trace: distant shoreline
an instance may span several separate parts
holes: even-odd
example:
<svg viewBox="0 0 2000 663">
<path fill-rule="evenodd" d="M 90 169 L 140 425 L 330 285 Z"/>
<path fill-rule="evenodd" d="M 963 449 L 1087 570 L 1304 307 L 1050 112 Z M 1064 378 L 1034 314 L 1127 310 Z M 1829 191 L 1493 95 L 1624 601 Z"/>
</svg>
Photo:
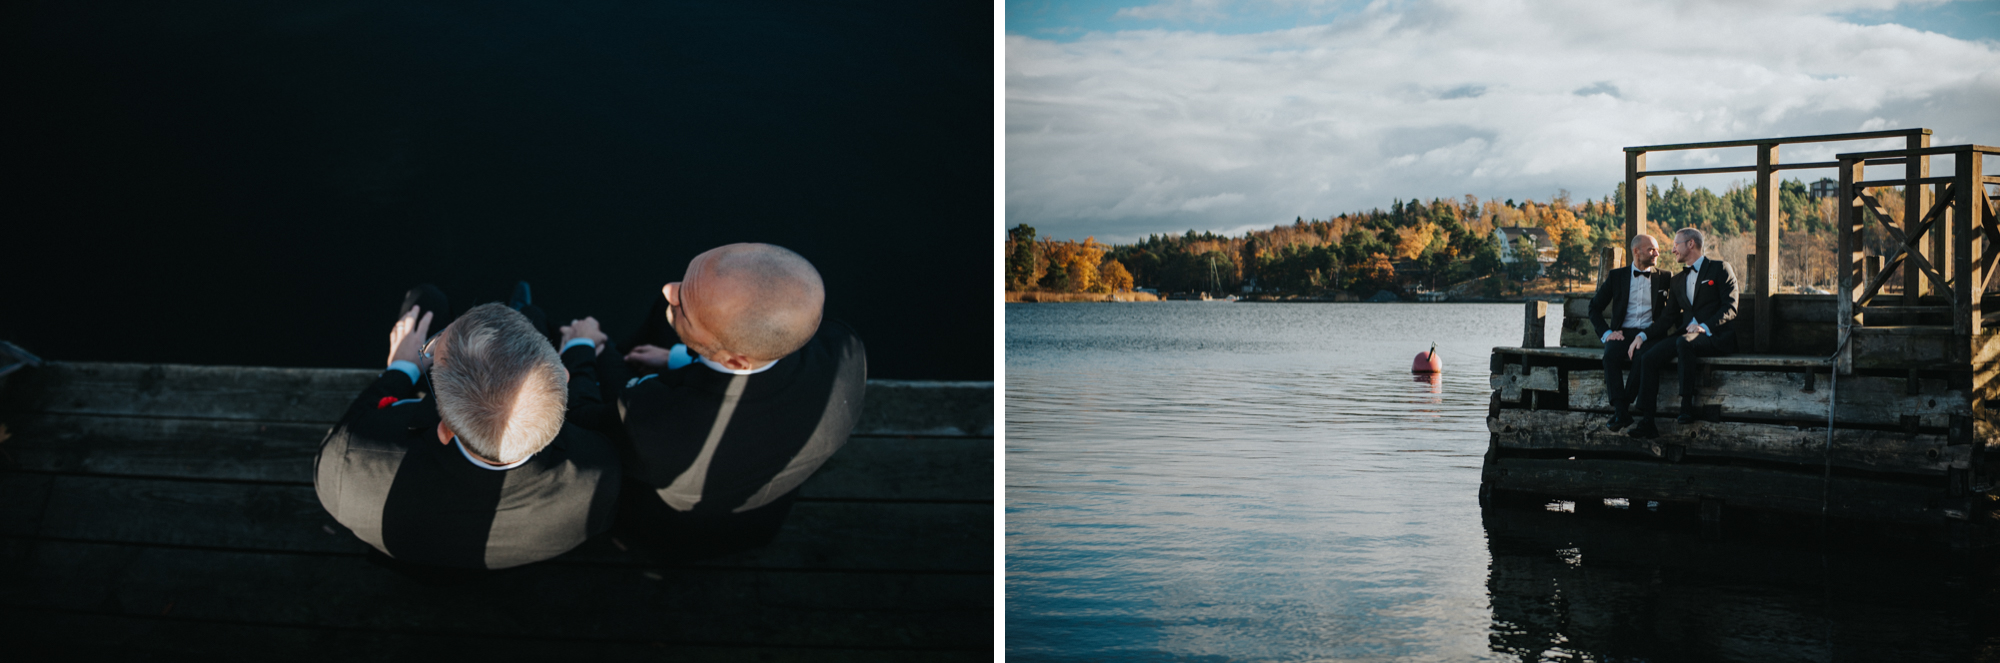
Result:
<svg viewBox="0 0 2000 663">
<path fill-rule="evenodd" d="M 1009 291 L 1005 293 L 1004 303 L 1059 303 L 1142 302 L 1170 301 L 1150 293 L 1122 292 L 1118 293 L 1054 293 Z M 1518 303 L 1529 301 L 1547 301 L 1561 303 L 1565 297 L 1559 293 L 1498 298 L 1466 298 L 1435 302 L 1423 302 L 1400 300 L 1379 303 Z M 1356 298 L 1301 298 L 1278 299 L 1252 298 L 1239 299 L 1236 303 L 1315 304 L 1324 303 L 1378 303 Z"/>
</svg>

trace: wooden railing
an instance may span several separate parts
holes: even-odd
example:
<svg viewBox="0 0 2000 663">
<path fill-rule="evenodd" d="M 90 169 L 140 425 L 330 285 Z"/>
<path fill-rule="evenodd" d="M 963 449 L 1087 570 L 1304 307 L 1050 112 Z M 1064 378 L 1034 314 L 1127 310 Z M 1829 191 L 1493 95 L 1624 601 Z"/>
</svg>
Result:
<svg viewBox="0 0 2000 663">
<path fill-rule="evenodd" d="M 1931 129 L 1917 128 L 1882 131 L 1776 138 L 1626 147 L 1626 184 L 1623 203 L 1626 211 L 1625 246 L 1645 225 L 1647 209 L 1645 185 L 1647 177 L 1723 173 L 1756 173 L 1755 196 L 1755 246 L 1750 264 L 1742 265 L 1744 305 L 1754 312 L 1752 335 L 1755 353 L 1770 352 L 1773 321 L 1770 296 L 1774 294 L 1777 277 L 1779 179 L 1775 173 L 1785 170 L 1842 167 L 1843 161 L 1779 164 L 1779 145 L 1893 138 L 1905 138 L 1907 150 L 1895 152 L 1899 164 L 1912 152 L 1929 148 Z M 1647 155 L 1652 152 L 1713 149 L 1749 146 L 1756 149 L 1756 165 L 1668 170 L 1647 170 Z M 1920 180 L 1928 176 L 1928 155 L 1917 157 L 1919 164 L 1912 179 Z M 1913 280 L 1905 287 L 1905 294 L 1913 299 L 1923 287 Z M 1916 217 L 1920 200 L 1908 199 L 1906 218 Z"/>
<path fill-rule="evenodd" d="M 1844 341 L 1874 313 L 1890 314 L 1900 323 L 1909 324 L 1916 315 L 1949 313 L 1953 339 L 1950 348 L 1953 362 L 1972 362 L 1973 339 L 1982 333 L 1981 301 L 2000 251 L 2000 210 L 1985 189 L 1988 183 L 2000 183 L 2000 177 L 1983 175 L 1983 156 L 2000 153 L 2000 148 L 1976 145 L 1933 147 L 1913 145 L 1903 150 L 1838 154 L 1840 206 L 1838 256 L 1840 285 L 1838 314 Z M 1880 267 L 1864 266 L 1863 221 L 1869 213 L 1894 242 L 1894 253 L 1882 258 Z M 1869 189 L 1903 186 L 1904 211 L 1900 225 Z M 1900 265 L 1903 280 L 1900 305 L 1875 304 Z M 1904 165 L 1903 178 L 1867 180 L 1864 175 L 1867 165 Z M 1952 154 L 1955 168 L 1952 175 L 1935 177 L 1929 175 L 1929 157 Z M 1844 372 L 1852 366 L 1852 343 L 1844 343 L 1840 363 Z M 1927 294 L 1943 295 L 1947 304 L 1924 306 L 1921 298 Z"/>
</svg>

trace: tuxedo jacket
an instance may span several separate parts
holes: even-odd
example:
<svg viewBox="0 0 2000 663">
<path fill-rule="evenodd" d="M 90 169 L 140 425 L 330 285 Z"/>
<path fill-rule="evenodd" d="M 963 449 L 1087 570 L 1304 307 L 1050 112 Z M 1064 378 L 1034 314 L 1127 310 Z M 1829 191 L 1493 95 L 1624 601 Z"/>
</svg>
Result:
<svg viewBox="0 0 2000 663">
<path fill-rule="evenodd" d="M 626 480 L 651 491 L 668 507 L 678 512 L 721 517 L 756 509 L 790 495 L 841 446 L 860 417 L 866 381 L 865 346 L 846 324 L 827 318 L 806 345 L 757 374 L 742 375 L 720 372 L 699 362 L 628 381 L 622 388 L 603 390 L 603 405 L 572 408 L 572 421 L 604 429 L 621 444 Z M 564 355 L 577 384 L 600 380 L 617 367 Z M 588 387 L 571 392 L 590 401 Z"/>
<path fill-rule="evenodd" d="M 369 545 L 400 561 L 472 569 L 501 569 L 553 558 L 610 527 L 621 477 L 615 447 L 601 435 L 566 423 L 553 441 L 524 464 L 504 471 L 475 466 L 456 445 L 440 444 L 436 431 L 440 418 L 432 395 L 414 399 L 416 388 L 406 374 L 389 369 L 359 395 L 325 439 L 315 462 L 315 487 L 325 510 Z"/>
<path fill-rule="evenodd" d="M 1739 296 L 1736 277 L 1732 268 L 1723 261 L 1710 257 L 1704 261 L 1698 274 L 1685 268 L 1670 281 L 1668 306 L 1671 319 L 1676 321 L 1674 331 L 1684 330 L 1690 323 L 1698 322 L 1707 325 L 1717 343 L 1730 348 L 1727 342 L 1733 339 L 1733 323 L 1739 313 Z M 1695 280 L 1694 295 L 1691 300 L 1687 294 L 1689 279 Z"/>
<path fill-rule="evenodd" d="M 1622 328 L 1629 310 L 1633 269 L 1629 266 L 1612 270 L 1600 285 L 1589 306 L 1589 318 L 1599 337 L 1610 331 Z M 1672 329 L 1667 307 L 1669 278 L 1656 269 L 1648 274 L 1650 285 L 1646 290 L 1650 295 L 1650 301 L 1643 304 L 1651 307 L 1651 324 L 1643 330 L 1649 339 L 1661 338 Z M 1603 315 L 1608 306 L 1610 317 L 1608 322 Z"/>
</svg>

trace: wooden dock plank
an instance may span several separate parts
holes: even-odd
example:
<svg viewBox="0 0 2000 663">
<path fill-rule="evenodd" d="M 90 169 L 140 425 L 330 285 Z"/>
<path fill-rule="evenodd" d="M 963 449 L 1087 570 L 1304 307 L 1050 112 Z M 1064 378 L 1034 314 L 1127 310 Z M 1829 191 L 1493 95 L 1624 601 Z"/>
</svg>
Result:
<svg viewBox="0 0 2000 663">
<path fill-rule="evenodd" d="M 244 420 L 267 422 L 333 423 L 367 384 L 382 373 L 376 369 L 285 368 L 77 362 L 50 362 L 22 379 L 9 381 L 9 389 L 20 389 L 24 409 L 49 413 Z M 992 437 L 993 388 L 991 382 L 955 382 L 871 380 L 855 434 Z"/>
<path fill-rule="evenodd" d="M 38 532 L 53 482 L 53 476 L 13 473 L 0 473 L 0 536 L 32 536 Z"/>
<path fill-rule="evenodd" d="M 5 447 L 17 469 L 50 472 L 220 479 L 311 484 L 312 462 L 328 429 L 328 424 L 185 419 L 92 415 L 44 415 L 22 421 Z M 803 498 L 991 501 L 992 495 L 992 439 L 963 437 L 925 438 L 855 436 L 800 488 Z"/>
<path fill-rule="evenodd" d="M 632 663 L 668 660 L 696 663 L 729 663 L 748 660 L 772 663 L 920 663 L 934 661 L 953 663 L 991 660 L 991 651 L 957 650 L 796 647 L 675 644 L 658 641 L 624 641 L 526 637 L 519 634 L 473 635 L 412 632 L 406 629 L 372 629 L 233 623 L 154 615 L 136 616 L 66 612 L 35 608 L 0 608 L 0 616 L 17 632 L 30 633 L 43 642 L 62 643 L 66 656 L 75 660 L 120 659 L 153 660 L 266 661 L 278 652 L 286 662 L 335 661 L 435 662 L 440 660 L 533 661 L 586 659 L 600 663 Z M 218 643 L 226 644 L 227 651 L 218 651 Z"/>
<path fill-rule="evenodd" d="M 166 616 L 237 623 L 393 630 L 420 623 L 430 633 L 678 643 L 714 646 L 807 646 L 982 649 L 989 646 L 991 598 L 990 578 L 968 574 L 868 574 L 711 569 L 640 569 L 570 565 L 532 565 L 451 588 L 426 587 L 349 556 L 294 555 L 45 541 L 36 546 L 30 565 L 0 571 L 9 590 L 0 601 L 15 607 L 134 616 Z M 814 594 L 847 599 L 831 603 L 799 599 Z"/>
<path fill-rule="evenodd" d="M 1723 417 L 1785 421 L 1826 421 L 1830 397 L 1836 390 L 1829 373 L 1821 371 L 1812 378 L 1813 391 L 1806 392 L 1807 379 L 1804 373 L 1718 370 L 1710 373 L 1698 387 L 1698 404 L 1719 406 Z M 1946 381 L 1939 379 L 1920 379 L 1918 395 L 1908 395 L 1908 379 L 1873 376 L 1843 376 L 1838 379 L 1839 408 L 1835 414 L 1836 425 L 1902 426 L 1905 415 L 1919 417 L 1918 426 L 1945 428 L 1953 415 L 1970 417 L 1973 413 L 1972 400 L 1965 391 L 1948 389 Z M 1611 411 L 1605 389 L 1604 374 L 1601 370 L 1568 370 L 1567 382 L 1569 408 L 1607 413 Z M 1664 411 L 1678 413 L 1678 376 L 1661 376 L 1660 403 Z"/>
<path fill-rule="evenodd" d="M 1938 524 L 1968 516 L 1967 500 L 1948 498 L 1944 486 L 1931 487 L 1835 475 L 1825 484 L 1820 474 L 1704 464 L 1671 464 L 1659 461 L 1588 459 L 1567 460 L 1492 457 L 1484 464 L 1483 481 L 1497 490 L 1585 498 L 1625 498 L 1639 500 L 1695 502 L 1704 498 L 1723 499 L 1730 505 L 1814 515 L 1820 514 L 1822 495 L 1827 497 L 1827 512 L 1830 516 L 1873 521 Z"/>
<path fill-rule="evenodd" d="M 367 548 L 324 512 L 311 486 L 55 475 L 40 531 L 43 536 L 57 539 L 359 555 Z M 700 563 L 709 566 L 748 566 L 765 568 L 990 572 L 993 507 L 989 503 L 801 501 L 796 505 L 776 540 L 765 548 Z M 637 564 L 649 563 L 637 553 L 607 557 L 579 551 L 558 559 Z M 23 476 L 31 480 L 38 475 L 0 472 L 0 486 Z"/>
<path fill-rule="evenodd" d="M 1709 365 L 1733 367 L 1800 370 L 1813 367 L 1824 368 L 1829 365 L 1826 357 L 1797 355 L 1753 354 L 1736 354 L 1713 357 L 1705 357 L 1701 360 Z M 1493 353 L 1497 355 L 1522 356 L 1595 362 L 1601 364 L 1604 350 L 1596 348 L 1526 348 L 1501 346 L 1493 348 Z"/>
<path fill-rule="evenodd" d="M 1487 422 L 1497 444 L 1507 449 L 1565 449 L 1579 451 L 1610 452 L 1662 457 L 1665 445 L 1682 445 L 1687 456 L 1755 459 L 1820 467 L 1828 440 L 1827 429 L 1741 422 L 1699 422 L 1682 426 L 1669 419 L 1660 420 L 1661 437 L 1641 439 L 1603 429 L 1609 415 L 1588 412 L 1545 410 L 1501 410 Z M 1946 437 L 1937 435 L 1835 428 L 1829 460 L 1836 466 L 1875 471 L 1941 474 L 1952 468 L 1969 469 L 1972 448 L 1967 445 L 1950 446 Z"/>
</svg>

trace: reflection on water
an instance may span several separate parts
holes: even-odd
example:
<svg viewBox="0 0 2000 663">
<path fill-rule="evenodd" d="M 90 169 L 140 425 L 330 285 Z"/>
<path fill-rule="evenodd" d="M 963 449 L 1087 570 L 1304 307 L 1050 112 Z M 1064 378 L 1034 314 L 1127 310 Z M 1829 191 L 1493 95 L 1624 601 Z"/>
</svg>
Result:
<svg viewBox="0 0 2000 663">
<path fill-rule="evenodd" d="M 1476 501 L 1490 389 L 1484 369 L 1491 346 L 1518 344 L 1519 305 L 1278 305 L 1167 302 L 1140 304 L 1039 304 L 1006 306 L 1007 647 L 1010 660 L 1859 660 L 1903 647 L 1945 659 L 1978 649 L 1991 611 L 1985 576 L 1937 567 L 1878 570 L 1879 557 L 1828 557 L 1822 576 L 1800 576 L 1818 553 L 1764 543 L 1704 543 L 1699 533 L 1572 514 L 1498 510 L 1483 515 Z M 1448 370 L 1440 376 L 1412 376 L 1410 358 L 1435 341 Z"/>
<path fill-rule="evenodd" d="M 1759 532 L 1757 523 L 1715 536 L 1703 536 L 1689 519 L 1633 510 L 1611 510 L 1590 517 L 1532 509 L 1494 508 L 1483 513 L 1492 563 L 1488 579 L 1493 615 L 1492 647 L 1516 660 L 1967 661 L 2000 653 L 1989 645 L 1996 598 L 1991 567 L 1972 555 L 1929 546 L 1888 546 L 1855 533 L 1824 537 L 1803 522 L 1781 533 Z"/>
</svg>

